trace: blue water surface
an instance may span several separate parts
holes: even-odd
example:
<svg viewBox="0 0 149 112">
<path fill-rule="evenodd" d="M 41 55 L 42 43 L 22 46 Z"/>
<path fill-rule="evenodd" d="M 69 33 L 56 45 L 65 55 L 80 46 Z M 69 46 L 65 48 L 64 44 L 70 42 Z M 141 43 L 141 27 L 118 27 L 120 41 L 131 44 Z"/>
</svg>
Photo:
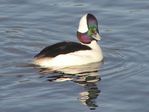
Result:
<svg viewBox="0 0 149 112">
<path fill-rule="evenodd" d="M 148 11 L 149 5 L 149 0 L 95 0 L 91 1 L 89 0 L 83 1 L 69 0 L 0 0 L 0 112 L 80 112 L 138 112 L 149 112 L 149 100 L 148 96 L 149 92 L 149 57 L 148 59 L 149 53 L 149 15 Z M 104 54 L 104 62 L 98 65 L 84 66 L 86 67 L 99 69 L 82 74 L 68 75 L 65 74 L 48 72 L 29 65 L 34 57 L 40 50 L 49 45 L 62 41 L 77 41 L 76 34 L 80 17 L 87 13 L 92 13 L 97 17 L 99 24 L 99 31 L 103 39 L 99 42 Z"/>
</svg>

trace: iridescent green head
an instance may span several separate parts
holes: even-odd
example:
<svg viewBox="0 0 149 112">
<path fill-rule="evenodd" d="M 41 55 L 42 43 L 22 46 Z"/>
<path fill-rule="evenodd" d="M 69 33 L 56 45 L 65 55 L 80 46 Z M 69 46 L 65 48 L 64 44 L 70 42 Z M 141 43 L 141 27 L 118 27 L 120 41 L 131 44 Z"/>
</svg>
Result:
<svg viewBox="0 0 149 112">
<path fill-rule="evenodd" d="M 92 40 L 100 40 L 101 37 L 100 37 L 98 29 L 98 23 L 96 17 L 91 14 L 87 14 L 83 16 L 80 21 L 79 27 L 77 32 L 77 36 L 80 41 L 81 42 L 85 44 L 87 44 L 91 43 Z"/>
</svg>

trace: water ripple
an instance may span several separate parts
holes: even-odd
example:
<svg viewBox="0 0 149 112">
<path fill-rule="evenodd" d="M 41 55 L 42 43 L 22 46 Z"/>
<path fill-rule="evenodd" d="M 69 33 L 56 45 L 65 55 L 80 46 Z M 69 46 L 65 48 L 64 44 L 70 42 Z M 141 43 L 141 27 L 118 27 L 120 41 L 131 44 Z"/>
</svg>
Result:
<svg viewBox="0 0 149 112">
<path fill-rule="evenodd" d="M 116 0 L 111 2 L 111 0 L 85 1 L 65 0 L 8 0 L 0 0 L 0 76 L 0 110 L 5 112 L 12 111 L 16 112 L 35 111 L 49 111 L 56 112 L 60 110 L 64 112 L 66 111 L 77 112 L 89 112 L 89 109 L 96 109 L 96 111 L 111 112 L 119 111 L 140 112 L 148 112 L 148 91 L 149 57 L 148 59 L 149 54 L 148 49 L 149 49 L 148 32 L 149 25 L 148 24 L 149 18 L 148 10 L 149 4 L 149 0 Z M 77 41 L 76 37 L 76 33 L 78 26 L 79 18 L 85 13 L 93 13 L 99 21 L 100 33 L 104 34 L 101 43 L 105 59 L 99 72 L 95 71 L 82 76 L 82 74 L 77 76 L 67 75 L 56 73 L 48 73 L 48 75 L 42 74 L 32 67 L 21 66 L 30 63 L 34 55 L 46 46 L 50 45 L 54 43 L 66 40 Z M 74 73 L 74 68 L 69 70 Z M 79 71 L 84 69 L 79 67 Z M 64 71 L 68 73 L 68 69 Z M 90 65 L 87 70 L 91 68 Z M 100 80 L 101 75 L 101 82 Z"/>
<path fill-rule="evenodd" d="M 127 77 L 138 74 L 142 72 L 144 72 L 143 66 L 144 68 L 144 65 L 145 67 L 144 62 L 143 54 L 137 51 L 129 49 L 115 49 L 117 50 L 111 49 L 105 49 L 106 53 L 105 61 L 104 65 L 105 65 L 102 69 L 103 73 L 105 78 L 109 78 L 112 79 L 116 77 Z M 141 58 L 138 58 L 139 57 Z"/>
</svg>

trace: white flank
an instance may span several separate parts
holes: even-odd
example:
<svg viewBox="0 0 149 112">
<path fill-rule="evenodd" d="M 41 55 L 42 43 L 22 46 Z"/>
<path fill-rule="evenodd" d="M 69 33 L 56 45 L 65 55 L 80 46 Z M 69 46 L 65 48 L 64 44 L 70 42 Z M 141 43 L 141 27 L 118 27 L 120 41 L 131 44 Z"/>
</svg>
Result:
<svg viewBox="0 0 149 112">
<path fill-rule="evenodd" d="M 83 33 L 87 32 L 88 31 L 87 20 L 87 14 L 85 14 L 80 20 L 78 31 L 78 32 Z"/>
</svg>

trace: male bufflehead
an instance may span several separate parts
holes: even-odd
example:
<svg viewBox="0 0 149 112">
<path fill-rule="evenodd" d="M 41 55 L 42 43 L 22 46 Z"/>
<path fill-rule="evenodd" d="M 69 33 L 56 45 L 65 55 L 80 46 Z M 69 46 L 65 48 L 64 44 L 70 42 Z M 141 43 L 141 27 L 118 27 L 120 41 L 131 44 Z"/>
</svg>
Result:
<svg viewBox="0 0 149 112">
<path fill-rule="evenodd" d="M 97 42 L 97 40 L 100 40 L 101 38 L 99 34 L 98 28 L 98 24 L 97 20 L 94 15 L 90 14 L 85 14 L 81 19 L 79 25 L 79 27 L 77 33 L 77 38 L 79 39 L 80 43 L 72 42 L 63 42 L 57 43 L 53 45 L 49 46 L 45 48 L 38 54 L 34 57 L 33 63 L 42 67 L 45 68 L 57 69 L 62 68 L 74 66 L 83 65 L 96 62 L 99 62 L 103 60 L 103 56 L 102 51 L 100 47 Z"/>
</svg>

